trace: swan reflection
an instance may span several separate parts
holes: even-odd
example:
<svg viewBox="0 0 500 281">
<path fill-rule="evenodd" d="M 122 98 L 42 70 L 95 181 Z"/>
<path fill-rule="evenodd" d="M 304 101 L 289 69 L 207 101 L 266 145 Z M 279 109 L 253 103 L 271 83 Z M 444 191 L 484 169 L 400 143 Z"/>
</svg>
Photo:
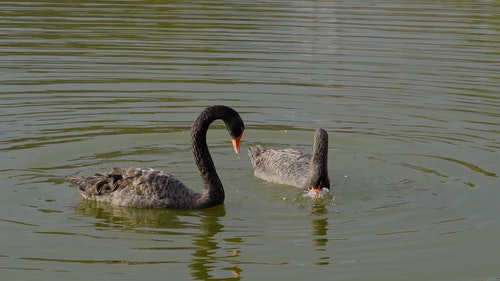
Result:
<svg viewBox="0 0 500 281">
<path fill-rule="evenodd" d="M 311 232 L 312 242 L 315 247 L 316 251 L 325 253 L 325 255 L 319 258 L 314 264 L 317 265 L 329 265 L 330 256 L 328 256 L 327 247 L 328 241 L 328 217 L 326 216 L 328 213 L 326 206 L 321 202 L 314 202 L 311 207 L 311 211 L 310 214 L 312 218 L 311 223 Z"/>
<path fill-rule="evenodd" d="M 94 226 L 100 228 L 109 228 L 115 230 L 118 226 L 125 231 L 145 234 L 170 236 L 166 241 L 176 241 L 176 237 L 170 237 L 174 235 L 191 235 L 191 247 L 158 247 L 154 245 L 158 242 L 157 237 L 151 239 L 149 250 L 159 250 L 178 251 L 193 250 L 189 264 L 191 271 L 191 277 L 196 280 L 239 280 L 242 271 L 234 260 L 240 253 L 240 249 L 235 249 L 233 239 L 227 243 L 233 246 L 221 246 L 220 242 L 226 242 L 215 238 L 218 233 L 223 231 L 224 227 L 220 220 L 226 213 L 224 205 L 201 210 L 185 210 L 151 209 L 132 208 L 111 206 L 110 204 L 88 200 L 83 200 L 74 207 L 74 212 L 79 215 L 90 216 L 98 219 Z M 149 261 L 148 264 L 169 263 L 164 261 Z M 214 277 L 215 273 L 223 271 L 223 277 Z M 130 261 L 129 264 L 139 264 L 142 262 Z"/>
</svg>

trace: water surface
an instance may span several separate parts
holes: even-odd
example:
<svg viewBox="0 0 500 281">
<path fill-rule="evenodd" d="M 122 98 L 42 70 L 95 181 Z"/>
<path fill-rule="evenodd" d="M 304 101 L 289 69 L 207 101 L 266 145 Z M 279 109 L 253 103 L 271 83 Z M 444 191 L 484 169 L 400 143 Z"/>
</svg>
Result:
<svg viewBox="0 0 500 281">
<path fill-rule="evenodd" d="M 136 280 L 140 278 L 187 280 L 263 280 L 302 280 L 313 277 L 319 280 L 500 280 L 498 268 L 500 223 L 498 218 L 499 178 L 499 49 L 500 5 L 494 1 L 423 1 L 260 1 L 256 2 L 206 1 L 97 1 L 20 1 L 0 3 L 1 165 L 0 214 L 0 275 L 9 280 Z M 226 191 L 226 204 L 205 210 L 186 211 L 119 208 L 83 200 L 63 179 L 68 174 L 87 175 L 116 166 L 155 167 L 176 175 L 195 190 L 201 187 L 189 148 L 190 123 L 204 107 L 221 103 L 239 110 L 246 124 L 241 154 L 235 156 L 222 123 L 214 124 L 208 134 L 209 145 Z M 245 147 L 256 144 L 309 150 L 314 130 L 320 126 L 330 133 L 329 170 L 333 185 L 333 198 L 312 202 L 298 189 L 270 184 L 253 178 Z"/>
</svg>

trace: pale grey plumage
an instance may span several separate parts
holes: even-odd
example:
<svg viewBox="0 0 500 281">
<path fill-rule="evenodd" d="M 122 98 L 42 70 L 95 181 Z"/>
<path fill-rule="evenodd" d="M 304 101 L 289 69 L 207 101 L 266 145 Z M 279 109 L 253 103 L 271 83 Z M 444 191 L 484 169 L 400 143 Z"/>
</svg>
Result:
<svg viewBox="0 0 500 281">
<path fill-rule="evenodd" d="M 201 194 L 190 189 L 174 176 L 162 171 L 148 168 L 113 168 L 109 173 L 99 173 L 90 177 L 70 176 L 66 178 L 79 192 L 84 198 L 97 201 L 108 202 L 114 205 L 144 208 L 164 208 L 187 209 L 204 208 L 222 204 L 225 198 L 224 189 L 216 171 L 206 143 L 206 134 L 209 126 L 215 119 L 222 119 L 225 123 L 228 131 L 233 139 L 234 150 L 239 151 L 239 141 L 243 133 L 244 125 L 238 113 L 229 107 L 223 106 L 212 106 L 205 109 L 193 123 L 191 139 L 193 155 L 204 185 Z"/>
<path fill-rule="evenodd" d="M 308 188 L 320 186 L 323 188 L 330 188 L 330 183 L 328 175 L 328 135 L 326 131 L 322 129 L 317 129 L 314 136 L 312 154 L 308 154 L 301 150 L 289 148 L 283 149 L 276 149 L 263 147 L 259 145 L 248 148 L 248 152 L 254 171 L 254 176 L 273 183 L 295 186 L 301 188 Z"/>
</svg>

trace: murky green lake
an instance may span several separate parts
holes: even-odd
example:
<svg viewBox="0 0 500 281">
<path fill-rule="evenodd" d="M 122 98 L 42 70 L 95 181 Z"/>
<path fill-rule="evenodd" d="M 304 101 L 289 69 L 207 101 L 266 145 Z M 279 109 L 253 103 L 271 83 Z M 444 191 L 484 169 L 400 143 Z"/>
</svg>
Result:
<svg viewBox="0 0 500 281">
<path fill-rule="evenodd" d="M 500 3 L 496 1 L 271 1 L 193 1 L 5 1 L 0 3 L 0 179 L 0 276 L 5 280 L 359 280 L 499 280 L 500 186 Z M 200 111 L 211 104 L 224 104 L 239 110 L 246 125 L 241 154 L 235 155 L 222 122 L 214 124 L 208 134 L 209 146 L 227 193 L 224 206 L 191 211 L 120 208 L 84 201 L 62 178 L 71 174 L 88 175 L 117 166 L 152 167 L 171 172 L 195 190 L 202 189 L 189 144 L 190 126 Z M 313 131 L 320 126 L 330 134 L 329 169 L 335 197 L 317 202 L 303 197 L 302 190 L 266 183 L 253 177 L 246 147 L 256 144 L 310 150 Z"/>
</svg>

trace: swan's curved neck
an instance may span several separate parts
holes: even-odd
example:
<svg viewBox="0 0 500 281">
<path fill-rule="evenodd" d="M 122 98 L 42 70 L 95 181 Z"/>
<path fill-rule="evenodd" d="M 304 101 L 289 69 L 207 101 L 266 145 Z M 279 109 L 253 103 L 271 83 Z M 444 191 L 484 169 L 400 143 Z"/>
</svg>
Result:
<svg viewBox="0 0 500 281">
<path fill-rule="evenodd" d="M 204 111 L 194 122 L 192 128 L 191 140 L 192 144 L 192 150 L 196 165 L 200 173 L 203 183 L 203 191 L 198 202 L 200 204 L 215 205 L 223 203 L 225 196 L 223 186 L 217 173 L 207 145 L 206 138 L 207 132 L 210 125 L 214 120 L 223 118 L 223 116 Z"/>
<path fill-rule="evenodd" d="M 310 164 L 309 171 L 309 178 L 313 182 L 328 178 L 328 136 L 325 130 L 318 130 L 314 136 L 313 145 Z"/>
</svg>

